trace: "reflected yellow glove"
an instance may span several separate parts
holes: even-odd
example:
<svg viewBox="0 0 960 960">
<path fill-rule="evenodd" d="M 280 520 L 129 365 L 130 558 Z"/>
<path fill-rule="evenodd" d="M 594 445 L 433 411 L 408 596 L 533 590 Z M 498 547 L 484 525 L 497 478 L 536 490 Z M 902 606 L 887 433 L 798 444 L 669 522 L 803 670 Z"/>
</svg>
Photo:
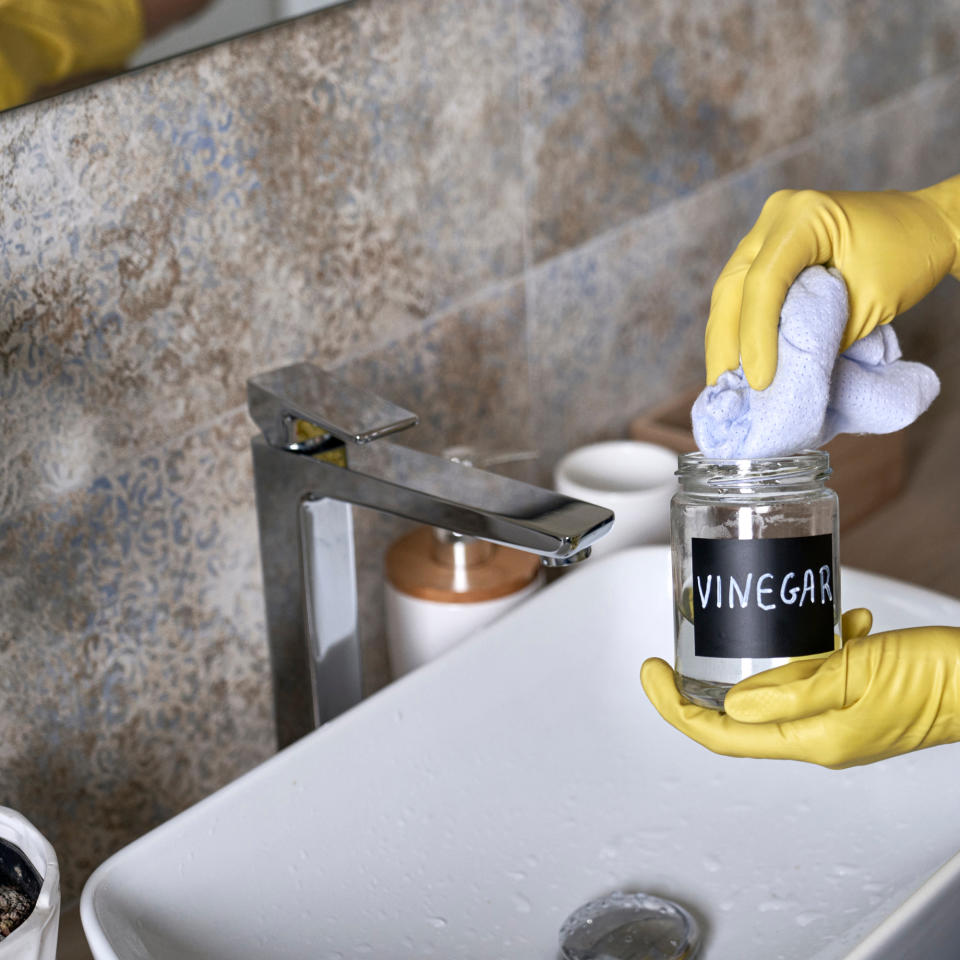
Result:
<svg viewBox="0 0 960 960">
<path fill-rule="evenodd" d="M 771 383 L 777 368 L 777 336 L 780 311 L 789 286 L 804 268 L 818 264 L 837 267 L 847 283 L 851 312 L 840 352 L 881 324 L 886 323 L 919 301 L 949 273 L 960 278 L 960 180 L 960 175 L 926 189 L 913 192 L 832 192 L 782 190 L 769 197 L 755 225 L 737 247 L 714 286 L 705 338 L 707 383 L 714 384 L 722 371 L 736 369 L 740 362 L 751 387 L 764 390 Z"/>
<path fill-rule="evenodd" d="M 646 660 L 642 669 L 642 685 L 655 707 L 670 724 L 714 752 L 732 756 L 802 760 L 837 769 L 872 762 L 922 748 L 960 740 L 960 628 L 928 627 L 890 631 L 867 636 L 872 620 L 868 610 L 858 609 L 843 615 L 844 648 L 822 657 L 797 661 L 748 678 L 727 691 L 724 713 L 700 707 L 683 698 L 675 687 L 672 667 L 659 659 Z"/>
<path fill-rule="evenodd" d="M 14 106 L 28 99 L 40 88 L 51 86 L 72 77 L 118 69 L 142 40 L 144 31 L 143 12 L 140 0 L 0 0 L 0 110 Z"/>
</svg>

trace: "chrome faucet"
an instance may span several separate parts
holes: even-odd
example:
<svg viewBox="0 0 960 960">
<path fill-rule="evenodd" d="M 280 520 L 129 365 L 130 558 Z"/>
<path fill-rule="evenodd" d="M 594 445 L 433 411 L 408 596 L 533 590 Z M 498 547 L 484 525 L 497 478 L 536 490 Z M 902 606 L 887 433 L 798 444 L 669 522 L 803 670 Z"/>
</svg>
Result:
<svg viewBox="0 0 960 960">
<path fill-rule="evenodd" d="M 588 557 L 591 544 L 608 531 L 614 519 L 611 511 L 525 483 L 380 439 L 417 424 L 418 416 L 371 393 L 345 384 L 312 364 L 299 363 L 252 377 L 247 384 L 248 409 L 263 434 L 251 440 L 278 741 L 281 748 L 360 701 L 362 695 L 355 564 L 351 505 L 356 504 L 540 555 L 547 565 L 566 565 Z"/>
</svg>

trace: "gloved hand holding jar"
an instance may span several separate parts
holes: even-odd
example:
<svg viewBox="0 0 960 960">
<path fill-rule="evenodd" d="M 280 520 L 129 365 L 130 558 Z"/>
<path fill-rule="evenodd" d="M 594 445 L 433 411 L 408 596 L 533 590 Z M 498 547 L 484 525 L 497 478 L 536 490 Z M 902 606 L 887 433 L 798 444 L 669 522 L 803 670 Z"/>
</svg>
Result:
<svg viewBox="0 0 960 960">
<path fill-rule="evenodd" d="M 656 709 L 673 726 L 715 752 L 732 756 L 795 759 L 838 769 L 871 762 L 926 747 L 960 740 L 960 628 L 931 626 L 869 634 L 872 619 L 868 610 L 853 610 L 844 615 L 842 649 L 797 660 L 742 680 L 727 691 L 722 712 L 695 704 L 678 692 L 672 667 L 657 658 L 644 663 L 641 683 Z M 769 197 L 754 227 L 742 240 L 715 283 L 705 338 L 707 382 L 714 384 L 721 373 L 741 365 L 752 389 L 766 390 L 777 371 L 778 317 L 788 289 L 804 268 L 819 264 L 838 269 L 847 284 L 851 308 L 840 351 L 918 302 L 949 273 L 960 279 L 960 180 L 958 176 L 918 192 L 855 192 L 781 191 Z"/>
</svg>

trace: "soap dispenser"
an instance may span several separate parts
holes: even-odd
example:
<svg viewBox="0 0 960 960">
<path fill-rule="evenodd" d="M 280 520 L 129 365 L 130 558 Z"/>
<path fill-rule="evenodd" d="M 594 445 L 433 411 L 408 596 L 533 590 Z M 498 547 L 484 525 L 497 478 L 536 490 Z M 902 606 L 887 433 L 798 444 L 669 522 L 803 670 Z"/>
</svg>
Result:
<svg viewBox="0 0 960 960">
<path fill-rule="evenodd" d="M 436 527 L 421 526 L 394 542 L 387 551 L 385 567 L 385 604 L 387 644 L 393 674 L 396 678 L 434 659 L 532 594 L 544 581 L 538 556 Z M 458 447 L 443 452 L 449 459 L 480 467 L 533 457 L 529 452 L 478 456 L 468 448 Z"/>
</svg>

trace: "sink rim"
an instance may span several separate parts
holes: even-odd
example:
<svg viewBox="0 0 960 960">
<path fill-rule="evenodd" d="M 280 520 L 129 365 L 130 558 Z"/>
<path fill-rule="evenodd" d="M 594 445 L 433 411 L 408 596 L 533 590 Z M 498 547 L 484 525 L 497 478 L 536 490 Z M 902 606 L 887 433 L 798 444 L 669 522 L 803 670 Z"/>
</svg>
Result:
<svg viewBox="0 0 960 960">
<path fill-rule="evenodd" d="M 97 868 L 85 884 L 81 899 L 81 917 L 85 933 L 97 956 L 117 960 L 118 956 L 103 927 L 98 908 L 99 897 L 110 889 L 112 875 L 145 844 L 153 842 L 157 832 L 174 830 L 177 823 L 185 824 L 211 807 L 230 801 L 234 792 L 242 785 L 247 787 L 259 777 L 272 778 L 283 764 L 291 764 L 294 770 L 301 751 L 313 752 L 317 743 L 362 720 L 371 703 L 385 697 L 396 697 L 398 689 L 411 689 L 417 684 L 429 684 L 434 675 L 443 669 L 442 662 L 465 655 L 464 650 L 474 644 L 469 641 L 441 659 L 385 688 L 352 710 L 282 751 L 209 796 L 145 834 L 115 853 Z M 850 960 L 865 960 L 876 947 L 870 944 L 880 943 L 905 918 L 917 915 L 948 884 L 960 877 L 960 853 L 956 853 L 885 917 L 847 956 Z M 920 600 L 930 603 L 943 602 L 955 606 L 960 603 L 956 598 L 882 576 L 844 567 L 844 575 L 854 573 L 879 589 L 890 583 Z M 622 556 L 648 550 L 662 555 L 668 547 L 648 547 L 613 555 L 594 562 L 595 567 L 622 561 Z M 561 581 L 545 589 L 541 595 L 564 585 Z M 567 575 L 579 577 L 586 570 Z"/>
</svg>

